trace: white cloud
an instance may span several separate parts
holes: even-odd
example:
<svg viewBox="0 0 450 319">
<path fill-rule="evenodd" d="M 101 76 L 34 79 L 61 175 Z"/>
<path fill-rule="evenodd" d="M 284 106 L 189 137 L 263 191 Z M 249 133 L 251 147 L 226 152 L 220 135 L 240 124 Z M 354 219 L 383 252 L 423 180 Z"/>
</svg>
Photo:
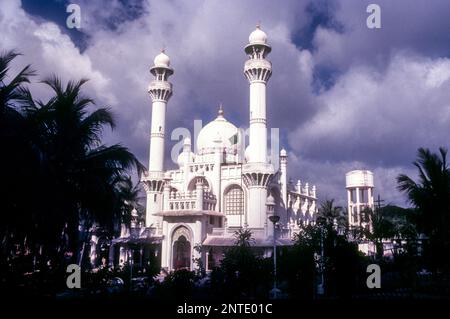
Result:
<svg viewBox="0 0 450 319">
<path fill-rule="evenodd" d="M 118 116 L 119 126 L 116 134 L 107 136 L 109 142 L 121 141 L 137 154 L 143 163 L 147 163 L 151 102 L 146 89 L 151 79 L 148 69 L 162 46 L 166 47 L 175 71 L 171 79 L 174 85 L 174 94 L 168 105 L 168 129 L 192 125 L 194 119 L 201 118 L 205 123 L 214 117 L 218 101 L 224 102 L 226 116 L 240 126 L 248 123 L 248 84 L 242 73 L 245 56 L 243 48 L 255 24 L 260 20 L 273 48 L 269 58 L 273 64 L 273 74 L 268 86 L 268 113 L 270 127 L 280 127 L 290 146 L 290 175 L 317 184 L 320 197 L 345 200 L 344 181 L 346 171 L 357 168 L 366 168 L 374 171 L 378 189 L 387 200 L 402 204 L 402 197 L 395 189 L 395 177 L 400 172 L 408 171 L 417 147 L 445 145 L 449 132 L 450 108 L 449 97 L 450 59 L 427 55 L 431 48 L 443 53 L 443 46 L 432 46 L 441 38 L 447 22 L 429 23 L 430 8 L 411 8 L 411 19 L 404 22 L 408 27 L 391 27 L 400 20 L 391 12 L 400 14 L 404 9 L 402 4 L 381 3 L 383 24 L 380 32 L 370 32 L 365 26 L 366 13 L 364 2 L 337 1 L 336 10 L 328 13 L 344 25 L 339 32 L 319 25 L 313 36 L 313 48 L 309 50 L 299 48 L 292 41 L 293 31 L 302 30 L 311 19 L 307 14 L 308 1 L 294 1 L 281 5 L 274 1 L 146 1 L 141 4 L 137 0 L 125 5 L 120 1 L 78 1 L 82 11 L 82 31 L 89 35 L 86 50 L 81 52 L 60 26 L 48 21 L 40 22 L 24 12 L 18 0 L 8 0 L 0 2 L 0 44 L 3 49 L 16 49 L 26 55 L 13 65 L 16 69 L 30 62 L 43 78 L 53 73 L 68 79 L 90 78 L 86 92 L 100 104 L 108 104 Z M 312 87 L 317 69 L 324 66 L 339 71 L 332 86 L 315 93 Z M 40 98 L 49 92 L 41 85 L 33 85 L 33 91 Z M 130 5 L 139 9 L 130 16 L 128 10 Z M 435 35 L 433 39 L 425 38 L 424 34 Z"/>
</svg>

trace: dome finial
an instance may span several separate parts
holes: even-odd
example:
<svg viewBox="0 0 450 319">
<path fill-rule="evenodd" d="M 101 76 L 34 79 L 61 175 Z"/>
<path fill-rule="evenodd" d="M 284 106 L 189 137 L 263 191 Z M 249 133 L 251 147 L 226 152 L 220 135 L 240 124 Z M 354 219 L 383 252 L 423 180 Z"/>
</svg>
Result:
<svg viewBox="0 0 450 319">
<path fill-rule="evenodd" d="M 261 44 L 266 45 L 267 41 L 267 34 L 262 30 L 261 29 L 260 23 L 259 22 L 256 26 L 256 29 L 250 34 L 249 39 L 249 44 Z"/>
<path fill-rule="evenodd" d="M 256 25 L 256 29 L 261 29 L 261 22 L 259 19 Z"/>
<path fill-rule="evenodd" d="M 155 57 L 154 61 L 154 65 L 157 67 L 164 67 L 168 68 L 170 65 L 170 60 L 169 56 L 165 53 L 165 48 L 164 46 L 161 50 L 161 52 Z"/>
<path fill-rule="evenodd" d="M 224 113 L 223 106 L 222 102 L 219 103 L 218 111 L 218 115 L 219 117 L 223 117 Z"/>
</svg>

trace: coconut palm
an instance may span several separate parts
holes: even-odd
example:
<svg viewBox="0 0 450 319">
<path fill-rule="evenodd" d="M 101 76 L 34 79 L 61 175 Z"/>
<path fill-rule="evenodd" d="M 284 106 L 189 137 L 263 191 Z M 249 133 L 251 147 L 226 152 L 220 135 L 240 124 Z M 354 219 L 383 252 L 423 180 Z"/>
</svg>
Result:
<svg viewBox="0 0 450 319">
<path fill-rule="evenodd" d="M 368 207 L 361 212 L 362 219 L 369 227 L 363 227 L 362 231 L 365 237 L 372 241 L 375 245 L 376 249 L 376 258 L 381 259 L 384 254 L 383 239 L 393 239 L 398 233 L 394 224 L 388 217 L 383 214 L 383 209 L 372 209 Z"/>
<path fill-rule="evenodd" d="M 321 203 L 321 204 L 316 217 L 316 224 L 326 227 L 336 227 L 342 229 L 346 227 L 347 223 L 347 219 L 345 211 L 341 206 L 334 206 L 334 199 L 330 200 L 327 200 Z"/>
<path fill-rule="evenodd" d="M 23 85 L 30 82 L 29 78 L 35 74 L 30 65 L 25 66 L 20 72 L 11 79 L 7 85 L 5 82 L 8 77 L 8 73 L 10 69 L 10 63 L 20 54 L 14 51 L 10 51 L 0 54 L 0 115 L 2 117 L 9 112 L 17 112 L 14 106 L 14 103 L 22 100 L 23 96 Z"/>
<path fill-rule="evenodd" d="M 418 150 L 417 160 L 413 163 L 418 171 L 418 181 L 415 181 L 406 175 L 402 174 L 397 177 L 398 187 L 399 190 L 406 193 L 410 202 L 417 208 L 420 213 L 420 218 L 418 225 L 423 232 L 429 237 L 430 245 L 429 255 L 433 267 L 440 268 L 445 267 L 449 267 L 450 263 L 450 172 L 447 163 L 447 150 L 443 148 L 439 148 L 439 154 L 433 153 L 428 149 L 420 148 Z"/>
<path fill-rule="evenodd" d="M 52 190 L 53 199 L 50 209 L 53 213 L 56 224 L 63 225 L 67 223 L 73 241 L 76 236 L 80 220 L 89 228 L 93 223 L 106 224 L 113 219 L 118 193 L 116 187 L 119 180 L 123 179 L 124 174 L 134 167 L 139 170 L 143 167 L 129 150 L 119 144 L 108 146 L 103 145 L 101 141 L 101 135 L 104 126 L 116 127 L 114 117 L 108 108 L 99 108 L 91 113 L 87 110 L 93 104 L 93 100 L 82 95 L 81 90 L 86 80 L 76 82 L 70 81 L 64 88 L 57 76 L 44 81 L 53 91 L 55 95 L 46 103 L 36 103 L 30 99 L 24 108 L 29 117 L 39 119 L 37 131 L 42 133 L 36 142 L 46 161 L 46 174 L 48 178 L 47 188 Z"/>
<path fill-rule="evenodd" d="M 17 105 L 23 100 L 24 85 L 30 82 L 30 78 L 34 74 L 29 65 L 25 67 L 15 75 L 10 76 L 10 64 L 19 54 L 13 51 L 0 53 L 0 147 L 2 151 L 0 158 L 0 181 L 0 191 L 2 195 L 2 211 L 6 213 L 2 214 L 2 222 L 0 226 L 0 233 L 2 237 L 2 251 L 5 255 L 11 251 L 8 247 L 18 243 L 30 243 L 30 237 L 26 242 L 24 234 L 24 222 L 29 221 L 28 230 L 32 230 L 32 216 L 30 206 L 34 196 L 25 196 L 24 188 L 33 189 L 33 177 L 35 154 L 28 141 L 26 122 Z"/>
</svg>

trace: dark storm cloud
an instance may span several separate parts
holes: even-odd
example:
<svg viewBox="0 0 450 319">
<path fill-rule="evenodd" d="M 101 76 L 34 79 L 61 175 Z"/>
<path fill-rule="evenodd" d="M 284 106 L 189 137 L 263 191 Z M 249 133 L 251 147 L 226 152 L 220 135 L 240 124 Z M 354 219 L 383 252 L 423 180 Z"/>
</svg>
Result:
<svg viewBox="0 0 450 319">
<path fill-rule="evenodd" d="M 5 32 L 0 41 L 3 49 L 16 48 L 26 55 L 19 62 L 30 63 L 45 76 L 52 73 L 60 74 L 65 79 L 87 77 L 91 79 L 85 88 L 100 104 L 109 104 L 119 119 L 118 131 L 107 135 L 108 142 L 123 142 L 146 164 L 148 160 L 151 102 L 146 89 L 151 78 L 148 71 L 161 47 L 165 46 L 175 72 L 171 79 L 175 93 L 169 102 L 167 115 L 168 131 L 180 126 L 192 129 L 193 119 L 200 118 L 206 123 L 215 117 L 218 102 L 224 103 L 227 118 L 238 126 L 248 126 L 248 84 L 242 73 L 245 56 L 243 49 L 256 23 L 260 21 L 273 49 L 269 57 L 273 64 L 273 75 L 268 84 L 268 121 L 270 127 L 280 127 L 283 145 L 290 150 L 290 176 L 304 179 L 316 184 L 321 198 L 337 198 L 345 201 L 344 176 L 346 171 L 356 168 L 374 169 L 379 192 L 389 201 L 402 204 L 402 197 L 395 189 L 395 176 L 400 172 L 408 172 L 417 147 L 445 145 L 450 131 L 449 81 L 450 67 L 448 56 L 450 52 L 450 1 L 375 1 L 382 8 L 382 29 L 370 31 L 366 26 L 368 1 L 130 1 L 79 1 L 83 17 L 82 33 L 87 39 L 82 47 L 64 24 L 66 13 L 36 11 L 16 0 L 7 0 L 0 3 L 0 26 Z M 40 85 L 32 85 L 37 96 L 45 96 L 49 93 Z M 175 143 L 168 141 L 167 150 Z"/>
</svg>

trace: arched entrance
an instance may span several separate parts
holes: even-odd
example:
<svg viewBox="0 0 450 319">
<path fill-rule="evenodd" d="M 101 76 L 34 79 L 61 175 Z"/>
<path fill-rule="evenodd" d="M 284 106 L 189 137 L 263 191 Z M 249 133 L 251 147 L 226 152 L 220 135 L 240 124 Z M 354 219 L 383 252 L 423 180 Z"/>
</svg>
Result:
<svg viewBox="0 0 450 319">
<path fill-rule="evenodd" d="M 191 249 L 190 234 L 189 230 L 185 227 L 181 226 L 174 232 L 173 237 L 172 262 L 172 266 L 174 270 L 181 269 L 190 269 L 191 263 Z"/>
<path fill-rule="evenodd" d="M 190 243 L 184 236 L 180 236 L 174 243 L 173 250 L 173 267 L 175 270 L 180 269 L 190 269 L 191 253 L 191 247 Z"/>
</svg>

